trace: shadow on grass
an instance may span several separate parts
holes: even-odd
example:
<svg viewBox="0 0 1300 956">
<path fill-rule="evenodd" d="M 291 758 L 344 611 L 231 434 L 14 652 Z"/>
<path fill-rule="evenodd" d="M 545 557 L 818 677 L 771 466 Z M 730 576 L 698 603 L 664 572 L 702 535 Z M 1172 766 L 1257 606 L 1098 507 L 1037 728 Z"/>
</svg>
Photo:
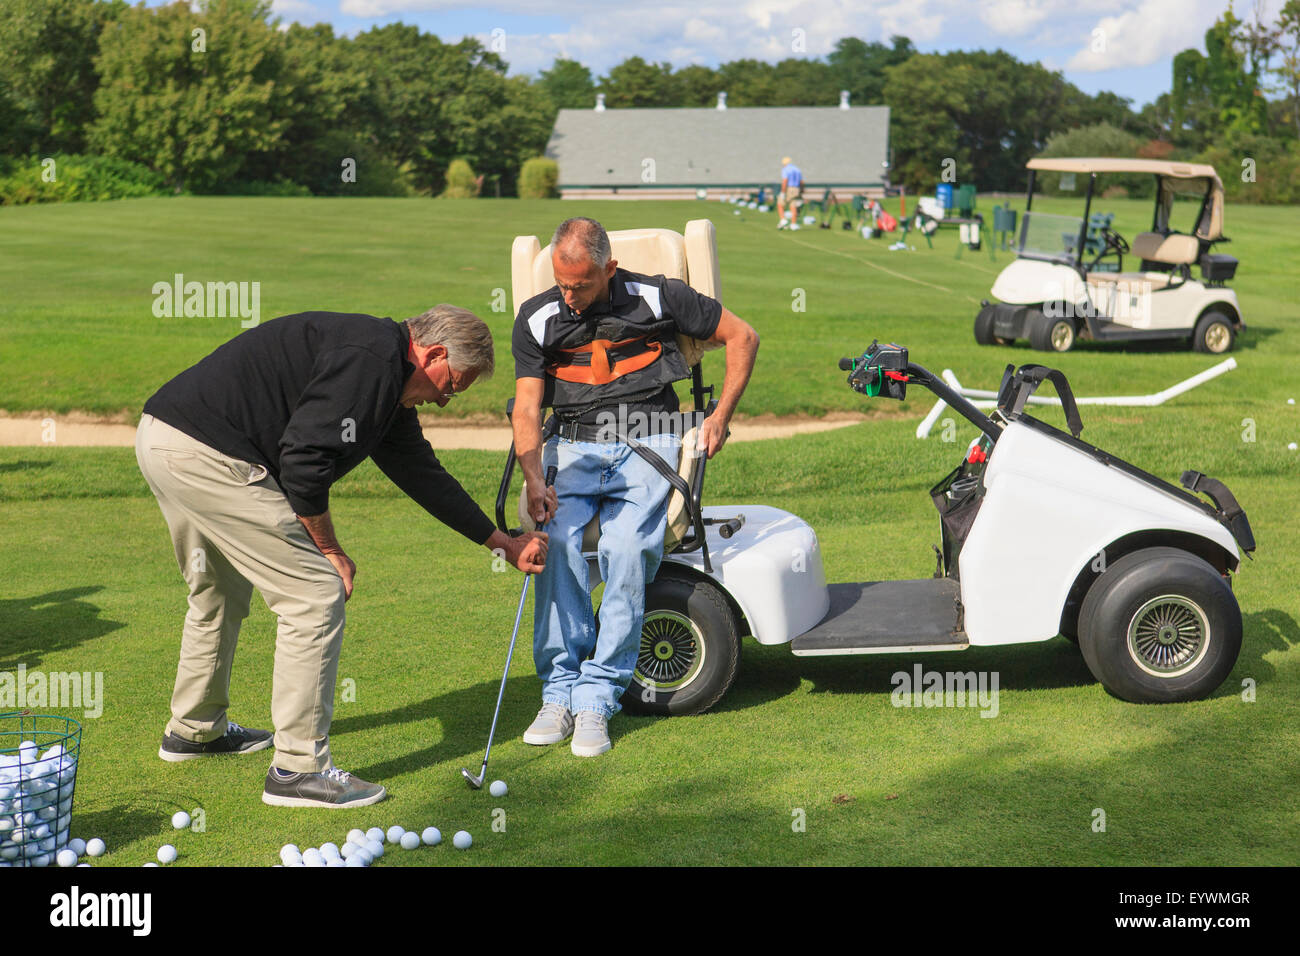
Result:
<svg viewBox="0 0 1300 956">
<path fill-rule="evenodd" d="M 49 460 L 21 460 L 17 461 L 0 463 L 0 473 L 46 468 L 54 463 Z"/>
<path fill-rule="evenodd" d="M 101 618 L 101 608 L 81 599 L 103 590 L 101 585 L 60 590 L 27 597 L 0 600 L 0 669 L 9 670 L 24 662 L 29 668 L 40 664 L 45 654 L 72 648 L 123 627 L 125 623 Z"/>
</svg>

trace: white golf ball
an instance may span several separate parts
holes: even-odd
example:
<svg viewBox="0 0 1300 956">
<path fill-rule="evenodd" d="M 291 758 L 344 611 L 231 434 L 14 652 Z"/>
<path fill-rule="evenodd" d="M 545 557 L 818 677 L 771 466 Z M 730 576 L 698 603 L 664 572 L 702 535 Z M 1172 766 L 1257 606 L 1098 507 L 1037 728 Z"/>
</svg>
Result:
<svg viewBox="0 0 1300 956">
<path fill-rule="evenodd" d="M 332 868 L 346 867 L 347 865 L 346 861 L 340 857 L 331 857 L 327 859 L 326 866 Z"/>
<path fill-rule="evenodd" d="M 410 850 L 417 849 L 420 845 L 420 838 L 415 832 L 404 832 L 400 839 L 400 844 L 403 849 Z"/>
<path fill-rule="evenodd" d="M 365 849 L 373 858 L 378 859 L 384 855 L 384 846 L 379 840 L 371 840 L 366 843 Z"/>
<path fill-rule="evenodd" d="M 506 795 L 508 791 L 506 783 L 501 780 L 495 780 L 490 784 L 489 791 L 491 796 L 496 797 L 502 797 Z"/>
<path fill-rule="evenodd" d="M 438 845 L 442 841 L 442 836 L 438 828 L 430 826 L 424 830 L 421 835 L 421 839 L 424 844 L 430 846 Z"/>
<path fill-rule="evenodd" d="M 350 842 L 345 842 L 340 849 L 340 856 L 345 860 L 349 860 L 360 848 L 357 844 Z"/>
<path fill-rule="evenodd" d="M 1289 405 L 1293 405 L 1296 403 L 1294 398 L 1288 398 L 1287 403 Z"/>
<path fill-rule="evenodd" d="M 401 826 L 393 825 L 387 831 L 386 837 L 388 843 L 395 844 L 399 843 L 402 836 L 406 831 Z"/>
<path fill-rule="evenodd" d="M 87 868 L 91 867 L 91 864 L 85 862 L 81 862 L 77 864 L 77 868 L 83 867 L 87 867 Z"/>
<path fill-rule="evenodd" d="M 462 830 L 456 832 L 453 838 L 453 844 L 456 849 L 468 849 L 472 844 L 472 836 L 466 831 Z"/>
<path fill-rule="evenodd" d="M 172 815 L 171 824 L 175 830 L 180 830 L 187 829 L 191 823 L 191 818 L 188 812 L 181 810 Z"/>
<path fill-rule="evenodd" d="M 279 857 L 282 863 L 287 866 L 292 866 L 302 863 L 302 855 L 296 846 L 290 845 L 286 845 L 280 852 Z"/>
<path fill-rule="evenodd" d="M 352 828 L 347 835 L 347 842 L 362 846 L 366 839 L 366 834 L 358 828 Z"/>
<path fill-rule="evenodd" d="M 159 862 L 165 864 L 173 862 L 177 859 L 177 849 L 173 846 L 168 844 L 160 847 L 157 852 L 157 858 Z"/>
<path fill-rule="evenodd" d="M 86 842 L 85 851 L 88 856 L 95 857 L 102 856 L 106 851 L 106 844 L 101 838 L 93 838 Z"/>
<path fill-rule="evenodd" d="M 83 839 L 79 838 L 72 838 L 68 844 L 68 848 L 74 852 L 79 857 L 85 853 L 87 845 Z"/>
<path fill-rule="evenodd" d="M 70 849 L 65 848 L 57 852 L 56 861 L 60 867 L 74 867 L 77 863 L 77 854 Z"/>
<path fill-rule="evenodd" d="M 327 842 L 321 845 L 320 850 L 321 854 L 328 859 L 336 859 L 341 858 L 339 847 L 332 842 Z"/>
<path fill-rule="evenodd" d="M 362 847 L 358 847 L 353 855 L 349 859 L 349 863 L 353 859 L 359 859 L 363 861 L 361 865 L 369 866 L 375 858 L 368 849 Z"/>
<path fill-rule="evenodd" d="M 359 854 L 353 854 L 348 856 L 345 866 L 348 867 L 365 867 L 367 864 L 363 855 Z"/>
<path fill-rule="evenodd" d="M 142 865 L 142 867 L 147 868 L 151 867 L 156 868 L 160 865 L 155 862 L 150 861 Z"/>
<path fill-rule="evenodd" d="M 303 864 L 308 867 L 319 867 L 327 865 L 320 850 L 314 847 L 308 849 L 302 853 Z"/>
<path fill-rule="evenodd" d="M 31 764 L 37 760 L 37 747 L 35 743 L 31 741 L 24 741 L 19 746 L 19 764 Z"/>
<path fill-rule="evenodd" d="M 385 834 L 384 830 L 378 827 L 373 827 L 366 831 L 365 835 L 368 840 L 373 840 L 382 843 L 385 838 Z"/>
<path fill-rule="evenodd" d="M 1288 444 L 1288 450 L 1292 451 L 1296 451 L 1298 446 L 1296 442 L 1292 442 Z"/>
</svg>

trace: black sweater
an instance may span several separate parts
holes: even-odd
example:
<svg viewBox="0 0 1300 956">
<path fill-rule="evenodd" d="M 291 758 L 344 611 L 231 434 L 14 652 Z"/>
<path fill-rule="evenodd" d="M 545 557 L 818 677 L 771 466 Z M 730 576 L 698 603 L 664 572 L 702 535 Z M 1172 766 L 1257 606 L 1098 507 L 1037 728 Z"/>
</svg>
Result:
<svg viewBox="0 0 1300 956">
<path fill-rule="evenodd" d="M 329 508 L 329 486 L 369 456 L 391 481 L 435 517 L 476 543 L 485 543 L 495 526 L 451 474 L 445 471 L 421 431 L 415 409 L 402 407 L 398 401 L 414 366 L 408 361 L 409 335 L 405 324 L 361 314 L 307 312 L 273 319 L 239 335 L 164 385 L 146 403 L 143 411 L 230 457 L 264 465 L 282 488 L 296 514 L 317 516 Z"/>
</svg>

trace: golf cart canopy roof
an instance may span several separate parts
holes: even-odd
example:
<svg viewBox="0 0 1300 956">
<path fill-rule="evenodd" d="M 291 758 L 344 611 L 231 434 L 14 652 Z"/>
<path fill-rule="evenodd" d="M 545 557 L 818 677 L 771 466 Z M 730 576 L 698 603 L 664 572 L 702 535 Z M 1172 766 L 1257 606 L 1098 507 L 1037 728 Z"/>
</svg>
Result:
<svg viewBox="0 0 1300 956">
<path fill-rule="evenodd" d="M 1158 176 L 1160 185 L 1157 200 L 1156 231 L 1167 232 L 1174 195 L 1195 193 L 1205 196 L 1194 234 L 1204 240 L 1212 241 L 1222 239 L 1224 189 L 1215 169 L 1210 165 L 1147 159 L 1110 157 L 1086 158 L 1044 158 L 1033 158 L 1027 162 L 1027 169 L 1069 173 L 1095 174 L 1106 173 L 1143 173 Z"/>
</svg>

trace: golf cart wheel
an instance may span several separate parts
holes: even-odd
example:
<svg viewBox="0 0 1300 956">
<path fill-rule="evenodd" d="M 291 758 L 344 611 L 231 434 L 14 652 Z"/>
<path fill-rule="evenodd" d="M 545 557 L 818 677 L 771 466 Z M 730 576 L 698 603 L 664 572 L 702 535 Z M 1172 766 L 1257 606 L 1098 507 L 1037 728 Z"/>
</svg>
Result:
<svg viewBox="0 0 1300 956">
<path fill-rule="evenodd" d="M 1238 658 L 1242 637 L 1241 611 L 1225 578 L 1203 559 L 1178 548 L 1156 547 L 1137 551 L 1114 562 L 1089 589 L 1080 612 L 1079 645 L 1090 672 L 1116 697 L 1136 703 L 1190 701 L 1208 696 L 1226 679 Z"/>
<path fill-rule="evenodd" d="M 989 305 L 983 307 L 977 315 L 974 325 L 974 336 L 977 344 L 986 345 L 1010 345 L 1015 340 L 995 335 L 993 330 L 996 313 L 996 306 Z"/>
<path fill-rule="evenodd" d="M 637 660 L 631 683 L 620 701 L 628 712 L 657 715 L 686 715 L 703 713 L 715 705 L 732 685 L 738 669 L 740 644 L 736 623 L 725 598 L 716 586 L 664 567 L 647 589 L 645 612 Z"/>
<path fill-rule="evenodd" d="M 1205 353 L 1220 354 L 1230 351 L 1234 344 L 1236 333 L 1232 321 L 1220 312 L 1212 311 L 1205 313 L 1197 322 L 1193 336 L 1192 343 L 1194 350 Z"/>
<path fill-rule="evenodd" d="M 1030 344 L 1035 349 L 1041 351 L 1066 352 L 1072 348 L 1076 340 L 1077 330 L 1073 319 L 1061 317 L 1053 318 L 1042 313 L 1033 317 L 1030 329 Z"/>
</svg>

